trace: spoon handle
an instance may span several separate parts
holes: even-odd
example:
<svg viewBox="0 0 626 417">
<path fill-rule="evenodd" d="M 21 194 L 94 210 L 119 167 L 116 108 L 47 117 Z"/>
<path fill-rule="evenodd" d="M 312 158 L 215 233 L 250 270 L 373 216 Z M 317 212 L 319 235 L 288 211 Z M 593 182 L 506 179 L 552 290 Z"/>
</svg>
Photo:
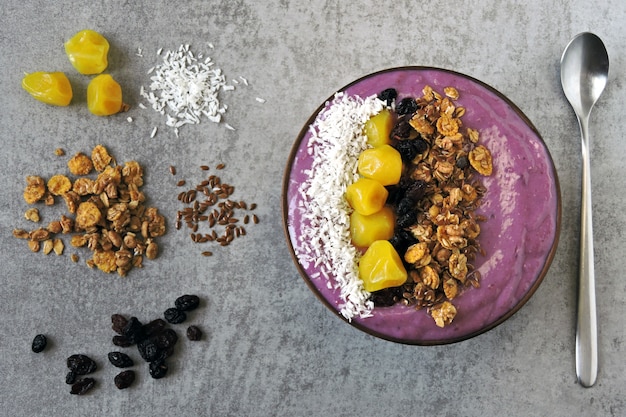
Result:
<svg viewBox="0 0 626 417">
<path fill-rule="evenodd" d="M 582 138 L 582 185 L 580 255 L 578 299 L 578 311 L 576 335 L 576 371 L 579 382 L 585 387 L 592 387 L 596 381 L 598 366 L 597 339 L 597 325 L 595 287 L 592 219 L 591 181 L 590 176 L 590 144 L 588 132 L 588 118 L 582 118 L 580 123 Z"/>
</svg>

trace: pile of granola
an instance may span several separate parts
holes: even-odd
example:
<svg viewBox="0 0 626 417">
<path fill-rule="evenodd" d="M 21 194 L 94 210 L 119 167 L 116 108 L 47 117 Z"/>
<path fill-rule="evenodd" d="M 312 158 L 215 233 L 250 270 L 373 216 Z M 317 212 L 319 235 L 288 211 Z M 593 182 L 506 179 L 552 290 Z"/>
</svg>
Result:
<svg viewBox="0 0 626 417">
<path fill-rule="evenodd" d="M 426 308 L 439 328 L 450 324 L 456 315 L 456 309 L 452 301 L 467 286 L 479 287 L 480 274 L 472 265 L 475 255 L 481 250 L 478 240 L 482 218 L 475 213 L 486 190 L 476 173 L 486 176 L 492 175 L 492 155 L 485 146 L 478 144 L 479 134 L 477 130 L 463 127 L 462 118 L 466 108 L 454 105 L 460 94 L 454 87 L 445 87 L 443 96 L 427 85 L 408 111 L 400 115 L 392 131 L 393 144 L 403 155 L 405 170 L 399 185 L 391 190 L 388 201 L 395 205 L 397 217 L 396 232 L 391 241 L 404 259 L 408 274 L 407 282 L 399 287 L 384 290 L 371 294 L 375 305 L 391 305 L 397 303 L 414 306 L 418 309 Z M 406 196 L 417 188 L 421 197 L 410 199 Z"/>
<path fill-rule="evenodd" d="M 28 205 L 42 202 L 46 205 L 55 205 L 55 197 L 60 196 L 65 202 L 69 213 L 43 227 L 30 231 L 14 229 L 13 236 L 26 239 L 31 250 L 37 253 L 43 246 L 43 252 L 47 254 L 54 250 L 58 255 L 62 254 L 65 245 L 57 234 L 72 234 L 70 243 L 74 247 L 88 247 L 92 252 L 92 258 L 87 260 L 87 264 L 108 273 L 115 272 L 124 277 L 134 267 L 142 267 L 144 257 L 151 259 L 158 257 L 158 246 L 155 239 L 166 232 L 165 220 L 155 207 L 144 206 L 145 196 L 140 189 L 143 184 L 143 168 L 134 160 L 119 166 L 104 146 L 98 145 L 92 150 L 91 157 L 79 152 L 68 161 L 68 167 L 72 175 L 79 177 L 72 182 L 65 174 L 54 175 L 46 182 L 39 176 L 28 176 L 23 196 Z M 38 208 L 29 208 L 25 214 L 26 218 L 34 222 L 40 221 Z M 87 176 L 94 170 L 98 173 L 95 180 Z M 72 260 L 79 260 L 74 253 Z"/>
</svg>

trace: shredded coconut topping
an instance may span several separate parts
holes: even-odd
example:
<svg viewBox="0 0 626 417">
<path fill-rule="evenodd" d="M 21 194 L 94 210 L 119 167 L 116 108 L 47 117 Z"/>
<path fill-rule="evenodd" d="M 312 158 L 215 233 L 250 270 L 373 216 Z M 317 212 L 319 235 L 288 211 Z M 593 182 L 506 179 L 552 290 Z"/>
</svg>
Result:
<svg viewBox="0 0 626 417">
<path fill-rule="evenodd" d="M 380 112 L 385 104 L 374 96 L 363 99 L 357 96 L 352 97 L 340 92 L 324 108 L 310 127 L 312 136 L 308 144 L 308 152 L 312 157 L 312 165 L 305 181 L 298 187 L 303 201 L 299 209 L 303 220 L 300 226 L 299 244 L 296 249 L 301 264 L 306 268 L 312 263 L 327 281 L 328 288 L 339 289 L 343 304 L 339 306 L 341 315 L 350 320 L 355 317 L 369 317 L 374 306 L 358 274 L 358 261 L 361 253 L 351 244 L 349 216 L 352 211 L 344 197 L 347 186 L 358 180 L 357 165 L 358 156 L 367 146 L 367 139 L 363 132 L 364 124 L 371 116 Z"/>
<path fill-rule="evenodd" d="M 181 45 L 177 51 L 167 51 L 163 52 L 161 48 L 157 51 L 157 55 L 162 56 L 162 63 L 150 69 L 151 76 L 149 90 L 141 86 L 140 93 L 154 110 L 166 117 L 166 125 L 172 127 L 177 132 L 180 127 L 186 124 L 197 124 L 205 117 L 212 122 L 219 123 L 227 108 L 225 104 L 220 103 L 219 91 L 233 90 L 233 86 L 226 84 L 225 78 L 220 69 L 215 67 L 210 57 L 202 58 L 201 54 L 196 58 L 188 45 Z"/>
</svg>

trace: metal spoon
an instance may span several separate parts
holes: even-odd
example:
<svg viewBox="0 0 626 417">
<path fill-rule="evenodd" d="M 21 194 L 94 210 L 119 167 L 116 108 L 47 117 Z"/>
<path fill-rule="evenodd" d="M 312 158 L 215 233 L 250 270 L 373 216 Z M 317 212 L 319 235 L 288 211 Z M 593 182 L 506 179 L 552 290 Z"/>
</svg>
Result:
<svg viewBox="0 0 626 417">
<path fill-rule="evenodd" d="M 561 80 L 564 93 L 576 113 L 579 122 L 582 138 L 582 188 L 580 254 L 578 299 L 578 312 L 576 334 L 576 371 L 579 383 L 586 387 L 592 387 L 596 380 L 598 367 L 596 306 L 594 268 L 590 166 L 590 143 L 588 125 L 591 110 L 606 86 L 609 68 L 609 60 L 605 46 L 599 37 L 589 32 L 579 34 L 572 39 L 565 49 L 561 59 Z"/>
</svg>

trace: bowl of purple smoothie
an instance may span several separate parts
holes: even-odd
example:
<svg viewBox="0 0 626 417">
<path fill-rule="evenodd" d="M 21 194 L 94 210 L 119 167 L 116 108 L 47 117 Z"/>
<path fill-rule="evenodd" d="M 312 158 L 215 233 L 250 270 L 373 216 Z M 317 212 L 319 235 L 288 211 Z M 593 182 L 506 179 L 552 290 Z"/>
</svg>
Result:
<svg viewBox="0 0 626 417">
<path fill-rule="evenodd" d="M 343 280 L 334 270 L 322 270 L 317 258 L 327 253 L 340 250 L 335 246 L 315 245 L 316 254 L 312 255 L 307 228 L 326 228 L 324 222 L 333 223 L 331 219 L 314 219 L 320 215 L 308 213 L 310 196 L 302 186 L 311 177 L 319 151 L 313 127 L 328 109 L 338 105 L 337 94 L 332 95 L 316 110 L 305 124 L 293 145 L 286 169 L 283 184 L 283 222 L 289 248 L 296 266 L 309 288 L 329 309 L 351 325 L 376 337 L 400 343 L 420 345 L 435 345 L 458 342 L 481 334 L 499 325 L 520 309 L 536 291 L 547 273 L 558 245 L 561 217 L 561 200 L 558 178 L 549 150 L 535 127 L 516 105 L 495 89 L 476 79 L 453 71 L 428 67 L 400 67 L 377 72 L 358 79 L 338 91 L 341 96 L 363 99 L 377 95 L 388 87 L 396 89 L 399 97 L 418 97 L 427 84 L 438 92 L 451 85 L 459 91 L 457 103 L 466 109 L 462 123 L 480 132 L 481 142 L 491 151 L 493 158 L 493 175 L 481 179 L 486 191 L 477 213 L 486 219 L 481 224 L 480 244 L 484 253 L 478 254 L 473 264 L 481 276 L 480 287 L 466 289 L 453 300 L 458 312 L 452 323 L 441 329 L 425 311 L 401 304 L 370 308 L 366 314 L 345 315 L 346 298 L 338 283 Z M 328 224 L 329 229 L 337 229 L 337 224 Z"/>
</svg>

